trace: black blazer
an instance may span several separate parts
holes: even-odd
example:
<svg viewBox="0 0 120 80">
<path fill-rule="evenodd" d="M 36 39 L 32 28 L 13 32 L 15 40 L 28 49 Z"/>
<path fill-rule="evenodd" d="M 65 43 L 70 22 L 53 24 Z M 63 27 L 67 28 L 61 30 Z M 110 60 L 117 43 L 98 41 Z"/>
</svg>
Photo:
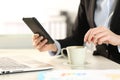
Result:
<svg viewBox="0 0 120 80">
<path fill-rule="evenodd" d="M 81 2 L 79 6 L 78 12 L 75 23 L 73 29 L 73 31 L 72 36 L 66 38 L 62 40 L 58 40 L 60 43 L 62 48 L 65 47 L 73 45 L 83 45 L 84 41 L 82 40 L 84 40 L 84 36 L 87 31 L 91 28 L 96 27 L 94 20 L 94 13 L 96 5 L 96 0 L 81 0 Z M 120 35 L 120 0 L 118 0 L 115 10 L 115 11 L 112 18 L 110 25 L 110 30 L 119 35 Z M 120 53 L 118 51 L 117 46 L 108 45 L 107 48 L 109 53 L 112 58 L 113 61 L 120 63 Z"/>
</svg>

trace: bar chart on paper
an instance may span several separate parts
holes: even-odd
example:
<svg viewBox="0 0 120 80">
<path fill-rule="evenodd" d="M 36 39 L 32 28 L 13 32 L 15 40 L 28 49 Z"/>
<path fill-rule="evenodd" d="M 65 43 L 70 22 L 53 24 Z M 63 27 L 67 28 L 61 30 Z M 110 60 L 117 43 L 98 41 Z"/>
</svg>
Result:
<svg viewBox="0 0 120 80">
<path fill-rule="evenodd" d="M 120 80 L 120 74 L 119 70 L 63 70 L 59 71 L 61 70 L 56 70 L 56 71 L 41 73 L 43 72 L 40 73 L 38 78 L 40 78 L 37 80 Z"/>
</svg>

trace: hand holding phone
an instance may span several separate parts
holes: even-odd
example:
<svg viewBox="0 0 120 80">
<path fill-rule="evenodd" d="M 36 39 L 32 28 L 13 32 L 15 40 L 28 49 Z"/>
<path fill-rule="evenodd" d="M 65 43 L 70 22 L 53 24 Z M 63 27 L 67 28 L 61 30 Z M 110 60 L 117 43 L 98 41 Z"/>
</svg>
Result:
<svg viewBox="0 0 120 80">
<path fill-rule="evenodd" d="M 51 51 L 55 53 L 56 51 L 57 53 L 57 46 L 54 44 L 46 44 L 47 40 L 46 42 L 46 38 L 45 40 L 44 37 L 38 35 L 40 34 L 34 34 L 32 38 L 33 43 L 34 47 L 38 49 L 40 51 Z"/>
</svg>

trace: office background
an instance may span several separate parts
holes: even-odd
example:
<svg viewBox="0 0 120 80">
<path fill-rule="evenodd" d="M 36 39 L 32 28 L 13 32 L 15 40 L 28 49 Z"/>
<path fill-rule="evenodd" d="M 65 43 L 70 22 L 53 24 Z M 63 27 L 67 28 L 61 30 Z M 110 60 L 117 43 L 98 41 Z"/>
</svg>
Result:
<svg viewBox="0 0 120 80">
<path fill-rule="evenodd" d="M 55 39 L 61 39 L 67 37 L 65 36 L 70 36 L 71 32 L 72 26 L 73 23 L 77 13 L 78 7 L 80 0 L 4 0 L 0 1 L 0 37 L 0 49 L 6 49 L 15 48 L 19 49 L 20 48 L 33 48 L 32 43 L 32 34 L 33 34 L 29 28 L 23 23 L 22 18 L 25 17 L 35 17 L 39 20 L 50 35 Z M 57 35 L 54 35 L 55 34 Z"/>
</svg>

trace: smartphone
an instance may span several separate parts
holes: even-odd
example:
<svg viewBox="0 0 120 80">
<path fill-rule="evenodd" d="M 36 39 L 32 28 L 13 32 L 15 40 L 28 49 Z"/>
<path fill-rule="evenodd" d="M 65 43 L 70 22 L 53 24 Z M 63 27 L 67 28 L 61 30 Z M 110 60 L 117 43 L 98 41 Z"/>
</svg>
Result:
<svg viewBox="0 0 120 80">
<path fill-rule="evenodd" d="M 50 36 L 39 22 L 35 17 L 23 17 L 23 20 L 25 23 L 31 30 L 34 34 L 38 33 L 41 37 L 42 36 L 48 40 L 47 44 L 51 44 L 55 42 L 54 41 Z"/>
</svg>

